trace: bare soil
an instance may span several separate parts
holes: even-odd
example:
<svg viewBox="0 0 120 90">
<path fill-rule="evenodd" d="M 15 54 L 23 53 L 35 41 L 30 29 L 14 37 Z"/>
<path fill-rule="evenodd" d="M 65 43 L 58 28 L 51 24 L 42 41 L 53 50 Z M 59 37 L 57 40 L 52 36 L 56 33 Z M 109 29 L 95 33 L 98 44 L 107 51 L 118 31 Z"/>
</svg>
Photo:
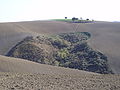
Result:
<svg viewBox="0 0 120 90">
<path fill-rule="evenodd" d="M 2 56 L 0 56 L 0 90 L 120 90 L 120 75 L 116 75 L 106 74 L 106 75 L 89 72 L 87 72 L 79 70 L 72 69 L 60 67 L 57 67 L 48 65 L 40 64 L 25 60 L 21 59 L 8 57 Z"/>
</svg>

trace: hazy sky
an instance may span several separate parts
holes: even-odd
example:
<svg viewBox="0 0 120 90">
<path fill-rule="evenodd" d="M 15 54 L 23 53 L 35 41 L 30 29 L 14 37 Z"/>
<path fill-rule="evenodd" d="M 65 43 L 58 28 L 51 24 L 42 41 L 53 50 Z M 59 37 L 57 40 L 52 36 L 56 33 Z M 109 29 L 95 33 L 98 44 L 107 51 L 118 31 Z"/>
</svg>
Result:
<svg viewBox="0 0 120 90">
<path fill-rule="evenodd" d="M 69 18 L 76 17 L 81 18 L 79 17 L 83 17 L 83 19 L 89 18 L 90 19 L 105 21 L 120 21 L 120 0 L 0 0 L 0 22 L 17 21 L 37 20 L 52 19 L 68 17 Z"/>
</svg>

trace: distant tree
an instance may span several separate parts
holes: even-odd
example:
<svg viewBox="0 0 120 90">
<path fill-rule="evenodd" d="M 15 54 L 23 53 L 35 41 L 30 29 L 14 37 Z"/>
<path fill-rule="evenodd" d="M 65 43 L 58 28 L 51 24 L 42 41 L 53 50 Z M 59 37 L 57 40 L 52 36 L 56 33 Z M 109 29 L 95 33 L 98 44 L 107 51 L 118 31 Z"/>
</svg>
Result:
<svg viewBox="0 0 120 90">
<path fill-rule="evenodd" d="M 73 16 L 72 21 L 75 21 L 75 17 L 74 18 Z"/>
<path fill-rule="evenodd" d="M 75 18 L 75 20 L 78 20 L 78 18 Z"/>
<path fill-rule="evenodd" d="M 85 19 L 88 21 L 89 21 L 89 19 Z"/>
<path fill-rule="evenodd" d="M 78 20 L 78 18 L 73 17 L 72 20 L 73 21 Z"/>
<path fill-rule="evenodd" d="M 67 19 L 67 17 L 64 18 Z"/>
<path fill-rule="evenodd" d="M 82 17 L 80 17 L 80 20 L 82 20 Z"/>
</svg>

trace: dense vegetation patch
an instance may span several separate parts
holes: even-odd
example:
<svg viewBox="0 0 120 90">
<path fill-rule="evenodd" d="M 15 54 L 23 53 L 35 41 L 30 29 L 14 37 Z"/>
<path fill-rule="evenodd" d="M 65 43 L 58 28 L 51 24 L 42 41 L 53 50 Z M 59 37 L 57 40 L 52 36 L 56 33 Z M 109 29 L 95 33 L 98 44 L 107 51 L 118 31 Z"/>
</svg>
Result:
<svg viewBox="0 0 120 90">
<path fill-rule="evenodd" d="M 63 33 L 55 35 L 47 36 L 36 36 L 27 37 L 22 41 L 20 42 L 15 46 L 8 52 L 7 56 L 9 56 L 26 59 L 32 61 L 44 64 L 54 65 L 57 66 L 73 68 L 81 70 L 89 71 L 104 74 L 113 73 L 109 66 L 107 62 L 108 61 L 106 56 L 100 52 L 93 49 L 87 44 L 87 40 L 90 39 L 91 35 L 90 33 L 86 32 L 73 32 L 69 33 Z"/>
</svg>

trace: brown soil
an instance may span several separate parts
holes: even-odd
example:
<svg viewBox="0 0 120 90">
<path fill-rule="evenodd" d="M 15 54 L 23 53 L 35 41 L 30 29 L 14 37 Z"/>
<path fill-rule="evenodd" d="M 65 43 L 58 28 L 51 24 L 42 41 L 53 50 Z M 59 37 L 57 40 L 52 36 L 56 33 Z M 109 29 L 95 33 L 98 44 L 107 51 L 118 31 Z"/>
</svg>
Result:
<svg viewBox="0 0 120 90">
<path fill-rule="evenodd" d="M 87 72 L 79 70 L 72 69 L 59 67 L 52 66 L 40 64 L 28 61 L 15 58 L 6 57 L 4 56 L 0 56 L 0 90 L 120 90 L 120 75 L 102 75 L 95 73 Z"/>
</svg>

